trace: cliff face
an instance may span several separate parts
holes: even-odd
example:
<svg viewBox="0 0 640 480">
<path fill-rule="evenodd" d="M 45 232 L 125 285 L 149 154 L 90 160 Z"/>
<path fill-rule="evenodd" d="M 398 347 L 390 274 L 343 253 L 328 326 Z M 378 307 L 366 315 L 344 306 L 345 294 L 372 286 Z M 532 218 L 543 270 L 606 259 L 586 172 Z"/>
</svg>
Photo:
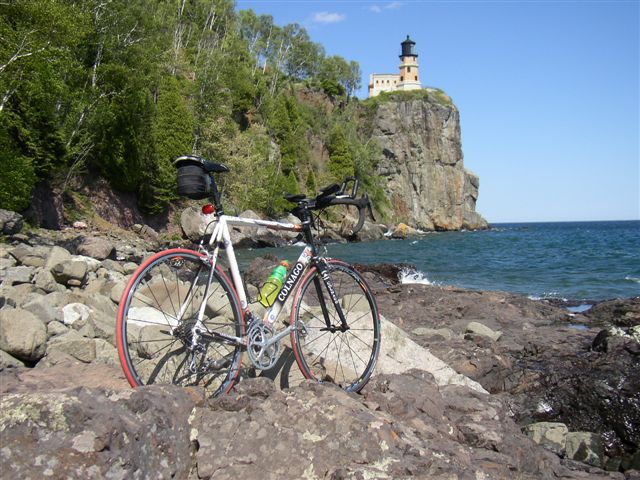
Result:
<svg viewBox="0 0 640 480">
<path fill-rule="evenodd" d="M 392 221 L 405 222 L 426 230 L 450 230 L 487 228 L 487 223 L 475 210 L 480 177 L 464 169 L 458 109 L 451 103 L 425 93 L 421 98 L 398 96 L 378 104 L 373 118 L 373 136 L 382 146 L 382 156 L 377 171 L 386 181 L 386 190 L 393 210 Z"/>
</svg>

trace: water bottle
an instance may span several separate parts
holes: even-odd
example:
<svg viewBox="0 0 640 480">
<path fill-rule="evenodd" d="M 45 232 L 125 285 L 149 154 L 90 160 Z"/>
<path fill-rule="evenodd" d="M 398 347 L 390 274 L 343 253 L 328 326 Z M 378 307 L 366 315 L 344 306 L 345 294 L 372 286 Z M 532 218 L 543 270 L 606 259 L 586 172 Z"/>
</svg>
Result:
<svg viewBox="0 0 640 480">
<path fill-rule="evenodd" d="M 263 306 L 268 307 L 272 306 L 275 301 L 277 296 L 281 289 L 285 280 L 289 263 L 286 261 L 282 261 L 271 273 L 267 281 L 263 286 L 260 292 L 259 299 L 260 302 Z"/>
</svg>

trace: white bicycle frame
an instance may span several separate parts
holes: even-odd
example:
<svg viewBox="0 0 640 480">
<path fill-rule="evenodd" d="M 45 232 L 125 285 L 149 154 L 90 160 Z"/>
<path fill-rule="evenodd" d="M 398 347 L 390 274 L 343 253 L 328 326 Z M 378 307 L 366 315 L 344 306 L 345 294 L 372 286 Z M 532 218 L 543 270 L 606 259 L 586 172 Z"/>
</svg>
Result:
<svg viewBox="0 0 640 480">
<path fill-rule="evenodd" d="M 300 232 L 303 227 L 295 224 L 222 215 L 210 223 L 205 230 L 205 234 L 210 225 L 215 223 L 209 242 L 209 246 L 215 246 L 212 251 L 200 248 L 207 254 L 207 263 L 211 266 L 205 298 L 206 298 L 213 273 L 217 262 L 220 246 L 224 246 L 234 286 L 239 299 L 243 315 L 249 314 L 248 303 L 229 231 L 229 225 L 247 226 L 256 228 L 263 226 L 273 230 Z M 307 245 L 299 256 L 274 303 L 265 313 L 263 320 L 269 327 L 273 327 L 280 313 L 290 294 L 309 266 L 314 250 L 312 245 Z M 290 325 L 288 327 L 277 333 L 261 346 L 267 347 L 288 335 L 294 326 Z M 200 307 L 194 332 L 200 333 L 206 331 L 202 322 L 207 301 L 203 301 Z M 244 343 L 244 339 L 224 334 L 219 334 L 228 340 L 238 343 Z M 177 318 L 182 318 L 183 310 L 190 300 L 186 300 Z M 199 334 L 193 336 L 194 347 L 197 341 Z"/>
</svg>

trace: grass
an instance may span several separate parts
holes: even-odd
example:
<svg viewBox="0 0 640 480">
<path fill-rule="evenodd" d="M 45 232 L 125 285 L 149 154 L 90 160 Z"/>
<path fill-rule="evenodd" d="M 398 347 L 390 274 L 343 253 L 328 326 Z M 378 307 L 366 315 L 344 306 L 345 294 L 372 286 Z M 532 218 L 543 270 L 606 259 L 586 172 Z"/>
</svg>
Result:
<svg viewBox="0 0 640 480">
<path fill-rule="evenodd" d="M 423 89 L 404 91 L 382 92 L 378 96 L 369 98 L 362 102 L 365 106 L 375 108 L 384 103 L 392 101 L 427 100 L 434 101 L 442 106 L 451 107 L 455 107 L 455 106 L 450 96 L 445 93 L 442 89 L 436 88 L 423 88 Z"/>
</svg>

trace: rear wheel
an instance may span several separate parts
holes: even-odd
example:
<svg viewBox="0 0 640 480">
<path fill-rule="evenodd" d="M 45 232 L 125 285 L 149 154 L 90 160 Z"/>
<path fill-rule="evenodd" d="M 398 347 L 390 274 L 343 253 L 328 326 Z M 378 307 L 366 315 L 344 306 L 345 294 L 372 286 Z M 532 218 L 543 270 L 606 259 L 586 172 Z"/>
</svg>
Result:
<svg viewBox="0 0 640 480">
<path fill-rule="evenodd" d="M 158 253 L 145 262 L 133 275 L 123 294 L 118 314 L 117 341 L 120 360 L 125 374 L 130 384 L 134 386 L 163 383 L 203 387 L 210 397 L 230 390 L 240 373 L 242 350 L 237 344 L 216 334 L 238 337 L 244 336 L 245 328 L 244 321 L 236 294 L 224 272 L 214 269 L 210 287 L 205 299 L 205 291 L 211 267 L 204 256 L 190 250 L 174 249 Z M 203 332 L 194 332 L 197 316 L 204 301 Z"/>
<path fill-rule="evenodd" d="M 339 315 L 317 267 L 310 268 L 295 295 L 292 313 L 292 326 L 291 340 L 297 363 L 305 377 L 319 381 L 331 381 L 347 391 L 356 392 L 360 391 L 368 381 L 375 367 L 380 348 L 380 320 L 374 296 L 371 290 L 362 277 L 351 266 L 337 260 L 327 260 L 326 264 L 338 301 L 341 306 L 349 328 L 342 332 Z M 328 327 L 325 318 L 330 322 Z M 326 308 L 321 307 L 323 302 Z"/>
</svg>

